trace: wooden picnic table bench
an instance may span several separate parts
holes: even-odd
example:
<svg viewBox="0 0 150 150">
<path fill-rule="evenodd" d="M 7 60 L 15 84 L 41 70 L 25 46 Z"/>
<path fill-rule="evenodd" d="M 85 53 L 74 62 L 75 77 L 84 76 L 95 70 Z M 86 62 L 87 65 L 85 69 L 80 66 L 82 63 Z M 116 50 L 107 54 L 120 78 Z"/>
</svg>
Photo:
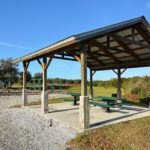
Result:
<svg viewBox="0 0 150 150">
<path fill-rule="evenodd" d="M 109 104 L 96 101 L 90 101 L 91 106 L 92 105 L 101 107 L 106 109 L 107 112 L 110 112 L 110 108 L 114 108 L 114 106 Z"/>
<path fill-rule="evenodd" d="M 109 102 L 117 102 L 115 103 L 120 102 L 118 103 L 123 102 L 128 101 L 124 98 L 111 97 L 101 96 L 93 96 L 93 98 L 100 99 L 98 100 Z"/>
<path fill-rule="evenodd" d="M 103 96 L 94 96 L 92 97 L 98 99 L 101 101 L 93 101 L 89 103 L 95 106 L 99 106 L 107 109 L 105 110 L 108 112 L 110 112 L 110 108 L 113 108 L 118 105 L 119 106 L 127 105 L 126 106 L 128 105 L 129 107 L 129 104 L 125 102 L 128 101 L 124 98 L 109 97 Z"/>
<path fill-rule="evenodd" d="M 73 105 L 77 105 L 77 101 L 79 101 L 80 93 L 69 92 L 71 93 L 67 93 L 67 94 L 72 96 L 73 98 Z M 71 99 L 70 98 L 70 100 L 71 100 Z"/>
</svg>

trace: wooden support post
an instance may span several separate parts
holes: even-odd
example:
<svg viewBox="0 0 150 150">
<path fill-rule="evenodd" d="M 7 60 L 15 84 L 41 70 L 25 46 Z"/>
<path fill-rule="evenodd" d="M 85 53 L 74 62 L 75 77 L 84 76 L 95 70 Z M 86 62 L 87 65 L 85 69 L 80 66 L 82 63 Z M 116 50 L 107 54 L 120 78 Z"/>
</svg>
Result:
<svg viewBox="0 0 150 150">
<path fill-rule="evenodd" d="M 87 96 L 87 53 L 86 50 L 87 52 L 86 48 L 84 48 L 81 53 L 81 96 Z"/>
<path fill-rule="evenodd" d="M 23 106 L 27 106 L 28 104 L 27 96 L 27 92 L 26 81 L 27 71 L 29 64 L 29 62 L 23 62 L 23 83 L 22 96 Z"/>
<path fill-rule="evenodd" d="M 43 91 L 46 91 L 47 89 L 47 67 L 46 69 L 47 62 L 47 58 L 45 56 L 43 59 Z"/>
<path fill-rule="evenodd" d="M 89 99 L 92 99 L 93 93 L 93 80 L 92 69 L 90 69 L 90 92 Z"/>
<path fill-rule="evenodd" d="M 117 74 L 118 78 L 118 82 L 117 93 L 117 98 L 121 98 L 121 70 L 122 69 L 118 68 L 118 73 Z"/>
<path fill-rule="evenodd" d="M 121 70 L 119 67 L 116 72 L 113 68 L 113 72 L 117 74 L 118 79 L 117 92 L 117 97 L 120 98 L 122 97 L 122 93 L 121 89 L 122 85 L 121 76 L 126 70 L 128 68 L 126 68 L 121 71 Z"/>
<path fill-rule="evenodd" d="M 87 95 L 87 54 L 88 46 L 86 46 L 82 49 L 81 56 L 81 90 L 80 103 L 79 118 L 80 124 L 80 128 L 84 130 L 84 129 L 89 128 L 89 97 Z"/>
<path fill-rule="evenodd" d="M 90 92 L 89 99 L 93 100 L 92 99 L 93 93 L 94 93 L 93 86 L 93 75 L 94 75 L 96 71 L 93 71 L 91 68 L 90 71 Z"/>
<path fill-rule="evenodd" d="M 43 114 L 48 113 L 49 109 L 48 108 L 48 99 L 47 84 L 47 71 L 48 67 L 52 60 L 52 58 L 49 58 L 48 63 L 47 61 L 47 57 L 43 57 L 43 62 L 41 62 L 38 58 L 38 63 L 41 65 L 43 74 L 43 83 L 42 98 L 42 112 L 45 113 Z"/>
<path fill-rule="evenodd" d="M 43 84 L 42 99 L 42 112 L 44 113 L 48 113 L 48 99 L 47 84 L 47 68 L 46 67 L 47 63 L 47 59 L 45 56 L 43 59 L 43 65 L 42 63 L 43 71 Z"/>
</svg>

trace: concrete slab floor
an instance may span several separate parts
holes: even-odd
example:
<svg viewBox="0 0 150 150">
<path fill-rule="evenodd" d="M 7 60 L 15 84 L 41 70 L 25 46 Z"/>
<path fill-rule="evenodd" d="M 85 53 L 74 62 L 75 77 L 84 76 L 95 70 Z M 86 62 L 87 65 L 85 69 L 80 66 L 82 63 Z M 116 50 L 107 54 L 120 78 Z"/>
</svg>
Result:
<svg viewBox="0 0 150 150">
<path fill-rule="evenodd" d="M 106 110 L 100 107 L 94 106 L 90 106 L 90 129 L 91 129 L 107 125 L 121 122 L 134 119 L 143 117 L 150 116 L 150 109 L 140 107 L 130 106 L 114 108 L 112 108 L 110 113 L 106 112 Z M 64 103 L 49 104 L 49 113 L 44 115 L 49 119 L 54 119 L 59 120 L 67 124 L 71 127 L 76 129 L 79 131 L 81 131 L 79 125 L 79 106 L 73 106 L 72 103 L 68 102 Z M 42 114 L 41 107 L 42 106 L 36 105 L 34 106 L 30 106 L 26 108 L 28 108 L 41 114 Z"/>
</svg>

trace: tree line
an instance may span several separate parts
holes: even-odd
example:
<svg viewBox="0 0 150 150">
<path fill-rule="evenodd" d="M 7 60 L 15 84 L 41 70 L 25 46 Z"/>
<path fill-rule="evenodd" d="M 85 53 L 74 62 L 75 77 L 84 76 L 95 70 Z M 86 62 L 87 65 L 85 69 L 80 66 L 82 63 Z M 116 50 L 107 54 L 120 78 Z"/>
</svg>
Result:
<svg viewBox="0 0 150 150">
<path fill-rule="evenodd" d="M 17 83 L 22 84 L 23 78 L 23 72 L 20 72 L 18 68 L 18 65 L 16 64 L 12 64 L 12 58 L 7 58 L 9 59 L 0 59 L 0 80 L 4 82 L 4 83 L 5 88 L 9 87 L 10 89 L 11 87 L 14 83 Z M 48 83 L 53 84 L 53 83 L 58 84 L 80 84 L 81 82 L 81 80 L 79 79 L 74 80 L 72 79 L 53 78 L 48 78 Z M 32 77 L 32 75 L 28 70 L 26 77 L 27 84 L 28 83 L 34 83 L 32 82 L 38 83 L 40 79 L 41 81 L 42 79 L 42 73 L 35 73 Z"/>
<path fill-rule="evenodd" d="M 150 97 L 150 76 L 138 77 L 137 75 L 136 77 L 128 78 L 122 78 L 121 80 L 122 84 L 122 88 L 127 92 L 125 93 L 130 93 L 138 95 L 140 97 Z M 10 88 L 14 83 L 18 83 L 22 84 L 22 72 L 19 72 L 18 65 L 16 64 L 12 64 L 12 59 L 11 58 L 4 60 L 5 59 L 0 59 L 0 80 L 4 82 L 5 86 L 5 88 L 9 87 Z M 53 78 L 48 78 L 48 83 L 51 84 L 74 84 L 76 85 L 81 83 L 81 80 L 79 79 L 71 79 Z M 107 81 L 95 80 L 93 82 L 93 86 L 99 86 L 107 88 L 112 87 L 117 88 L 117 79 L 112 79 Z M 40 79 L 42 83 L 42 73 L 36 73 L 32 76 L 30 72 L 27 72 L 27 81 L 28 83 L 39 82 Z M 89 80 L 88 83 L 89 85 Z"/>
</svg>

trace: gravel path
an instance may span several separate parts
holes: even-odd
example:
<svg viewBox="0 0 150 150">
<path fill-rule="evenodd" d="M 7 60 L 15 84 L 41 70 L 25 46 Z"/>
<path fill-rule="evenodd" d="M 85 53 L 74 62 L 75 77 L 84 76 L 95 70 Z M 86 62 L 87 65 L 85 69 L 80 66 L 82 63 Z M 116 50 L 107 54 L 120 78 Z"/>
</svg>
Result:
<svg viewBox="0 0 150 150">
<path fill-rule="evenodd" d="M 44 116 L 46 115 L 41 115 L 35 112 L 25 108 L 7 108 L 13 105 L 20 104 L 21 104 L 21 96 L 11 96 L 3 97 L 5 96 L 0 96 L 0 150 L 62 150 L 66 147 L 65 143 L 69 140 L 73 138 L 77 135 L 77 131 L 76 131 L 65 124 L 59 121 L 53 119 L 49 119 Z M 40 97 L 36 96 L 32 96 L 31 98 L 30 96 L 30 101 L 36 100 Z M 60 97 L 60 95 L 51 95 L 50 98 L 53 98 Z"/>
<path fill-rule="evenodd" d="M 65 143 L 72 138 L 74 138 L 77 134 L 77 132 L 71 128 L 64 124 L 58 121 L 54 120 L 48 120 L 44 115 L 40 115 L 35 112 L 22 108 L 18 109 L 14 108 L 13 109 L 9 109 L 1 110 L 0 113 L 0 149 L 3 150 L 55 150 L 60 150 L 65 149 Z"/>
</svg>

